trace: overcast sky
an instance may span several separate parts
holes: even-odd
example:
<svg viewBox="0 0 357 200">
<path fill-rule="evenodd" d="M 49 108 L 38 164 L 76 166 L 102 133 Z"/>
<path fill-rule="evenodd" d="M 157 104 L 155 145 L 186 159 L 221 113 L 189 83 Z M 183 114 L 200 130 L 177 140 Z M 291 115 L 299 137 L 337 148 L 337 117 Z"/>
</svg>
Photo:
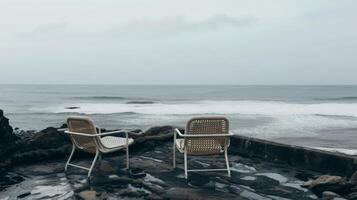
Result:
<svg viewBox="0 0 357 200">
<path fill-rule="evenodd" d="M 357 84 L 357 0 L 274 0 L 270 1 L 240 0 L 224 1 L 196 0 L 180 1 L 158 0 L 104 0 L 0 0 L 0 83 L 87 84 Z"/>
</svg>

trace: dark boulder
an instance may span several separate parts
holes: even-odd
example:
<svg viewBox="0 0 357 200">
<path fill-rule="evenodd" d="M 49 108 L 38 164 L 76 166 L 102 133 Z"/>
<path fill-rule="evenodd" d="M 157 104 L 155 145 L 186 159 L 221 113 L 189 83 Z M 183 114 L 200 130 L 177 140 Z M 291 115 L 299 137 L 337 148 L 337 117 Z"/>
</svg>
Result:
<svg viewBox="0 0 357 200">
<path fill-rule="evenodd" d="M 357 171 L 355 172 L 354 172 L 352 176 L 350 178 L 350 183 L 354 185 L 357 185 Z"/>
<path fill-rule="evenodd" d="M 314 193 L 318 196 L 321 197 L 323 192 L 326 191 L 330 191 L 338 194 L 343 196 L 344 195 L 349 194 L 352 187 L 352 185 L 346 180 L 348 179 L 338 176 L 323 175 L 314 180 L 309 181 L 304 184 L 305 187 L 307 187 Z"/>
<path fill-rule="evenodd" d="M 36 134 L 31 138 L 28 140 L 28 144 L 31 145 L 36 148 L 44 149 L 60 147 L 70 142 L 68 136 L 65 134 L 58 132 L 56 128 L 50 127 L 47 128 L 41 131 Z"/>
<path fill-rule="evenodd" d="M 68 152 L 70 149 L 70 142 L 68 136 L 62 132 L 59 132 L 56 128 L 50 127 L 36 133 L 28 132 L 22 136 L 21 140 L 17 140 L 10 143 L 2 144 L 0 150 L 0 171 L 6 170 L 8 168 L 20 164 L 32 163 L 38 161 L 54 158 L 63 157 L 68 154 Z"/>
<path fill-rule="evenodd" d="M 349 194 L 346 196 L 349 200 L 357 200 L 357 192 L 354 192 Z"/>
<path fill-rule="evenodd" d="M 5 143 L 12 142 L 18 139 L 14 133 L 13 134 L 13 129 L 11 125 L 10 127 L 9 120 L 9 119 L 4 116 L 3 112 L 4 111 L 0 109 L 0 143 Z"/>
<path fill-rule="evenodd" d="M 339 197 L 341 196 L 333 192 L 329 191 L 324 191 L 322 194 L 322 199 L 325 200 L 332 200 L 337 197 Z"/>
</svg>

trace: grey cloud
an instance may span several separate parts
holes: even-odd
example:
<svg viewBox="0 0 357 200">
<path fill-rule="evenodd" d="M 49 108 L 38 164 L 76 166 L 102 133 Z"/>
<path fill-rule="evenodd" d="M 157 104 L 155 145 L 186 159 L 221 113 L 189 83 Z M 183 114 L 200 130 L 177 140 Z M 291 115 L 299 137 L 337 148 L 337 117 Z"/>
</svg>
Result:
<svg viewBox="0 0 357 200">
<path fill-rule="evenodd" d="M 68 23 L 64 22 L 61 22 L 57 23 L 53 23 L 35 27 L 33 30 L 27 32 L 20 35 L 18 36 L 26 39 L 29 38 L 39 37 L 55 35 L 61 34 L 64 31 L 69 28 L 69 27 Z"/>
<path fill-rule="evenodd" d="M 249 26 L 253 24 L 256 20 L 255 16 L 233 17 L 222 15 L 218 15 L 199 21 L 190 21 L 183 17 L 179 17 L 163 19 L 159 20 L 139 20 L 130 22 L 124 26 L 118 27 L 112 32 L 121 33 L 136 34 L 153 36 L 156 35 L 160 36 L 167 35 L 165 36 L 186 33 L 204 31 L 215 31 L 227 27 L 233 27 L 237 28 Z"/>
<path fill-rule="evenodd" d="M 19 38 L 29 39 L 38 38 L 66 37 L 79 38 L 87 37 L 92 38 L 104 37 L 120 38 L 124 37 L 129 38 L 133 37 L 136 39 L 143 37 L 163 37 L 173 36 L 186 33 L 203 32 L 216 31 L 226 27 L 241 28 L 252 25 L 257 20 L 256 17 L 250 15 L 238 17 L 233 17 L 225 15 L 217 15 L 198 21 L 187 20 L 185 17 L 180 16 L 174 17 L 149 20 L 145 19 L 130 21 L 124 24 L 113 26 L 113 28 L 106 29 L 93 32 L 89 31 L 81 31 L 80 27 L 76 27 L 73 29 L 65 22 L 49 24 L 37 27 L 30 31 L 19 35 Z"/>
</svg>

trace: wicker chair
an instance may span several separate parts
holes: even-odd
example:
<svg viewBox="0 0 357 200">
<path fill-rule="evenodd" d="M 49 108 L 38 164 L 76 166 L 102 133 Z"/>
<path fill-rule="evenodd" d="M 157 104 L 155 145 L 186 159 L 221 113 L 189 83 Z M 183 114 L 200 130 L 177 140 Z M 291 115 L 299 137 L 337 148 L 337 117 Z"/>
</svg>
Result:
<svg viewBox="0 0 357 200">
<path fill-rule="evenodd" d="M 191 119 L 187 122 L 185 134 L 183 134 L 177 129 L 175 129 L 173 147 L 173 167 L 176 168 L 176 149 L 178 149 L 180 153 L 184 153 L 184 159 L 185 177 L 187 180 L 188 172 L 197 171 L 227 171 L 229 178 L 230 176 L 230 171 L 227 150 L 230 144 L 230 138 L 233 134 L 229 133 L 229 122 L 227 118 L 221 117 L 197 117 Z M 220 169 L 193 169 L 189 170 L 187 166 L 187 156 L 190 155 L 194 156 L 215 155 L 220 154 L 224 152 L 226 163 L 226 168 Z M 177 133 L 180 138 L 177 137 Z"/>
<path fill-rule="evenodd" d="M 117 151 L 122 149 L 126 149 L 126 167 L 129 168 L 129 146 L 134 142 L 132 138 L 128 138 L 128 132 L 123 130 L 110 132 L 101 133 L 100 128 L 96 127 L 91 119 L 87 117 L 69 117 L 67 120 L 68 128 L 69 130 L 64 132 L 70 135 L 72 143 L 72 150 L 68 160 L 65 166 L 65 171 L 67 171 L 68 166 L 76 167 L 81 169 L 88 170 L 88 177 L 90 177 L 93 168 L 98 158 L 101 159 L 101 154 L 109 153 Z M 89 153 L 95 154 L 95 156 L 90 167 L 85 167 L 77 165 L 70 163 L 73 155 L 76 149 L 79 149 Z M 125 132 L 126 137 L 124 138 L 121 137 L 109 136 L 118 133 L 122 133 Z"/>
</svg>

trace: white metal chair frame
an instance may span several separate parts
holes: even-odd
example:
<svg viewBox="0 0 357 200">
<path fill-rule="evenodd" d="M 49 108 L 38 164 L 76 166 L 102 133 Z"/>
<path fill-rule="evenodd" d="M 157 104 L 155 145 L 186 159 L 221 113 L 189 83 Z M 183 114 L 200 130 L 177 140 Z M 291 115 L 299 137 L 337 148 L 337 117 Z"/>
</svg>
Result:
<svg viewBox="0 0 357 200">
<path fill-rule="evenodd" d="M 214 169 L 188 169 L 187 162 L 188 153 L 187 150 L 186 145 L 184 145 L 184 153 L 183 151 L 184 157 L 184 161 L 185 179 L 189 178 L 188 177 L 188 172 L 199 171 L 227 171 L 228 177 L 230 177 L 231 176 L 229 164 L 228 153 L 228 148 L 230 144 L 230 136 L 233 136 L 234 134 L 230 132 L 227 134 L 182 134 L 179 129 L 175 128 L 174 131 L 173 152 L 173 168 L 176 168 L 176 149 L 178 148 L 176 142 L 177 138 L 177 134 L 185 140 L 185 139 L 194 138 L 208 138 L 227 137 L 226 142 L 223 149 L 226 163 L 226 168 Z M 210 119 L 209 117 L 206 119 Z M 187 127 L 186 125 L 186 129 L 187 131 Z M 207 155 L 211 155 L 213 154 L 209 154 Z M 183 143 L 186 144 L 186 142 Z"/>
<path fill-rule="evenodd" d="M 129 145 L 133 142 L 129 143 L 128 131 L 126 130 L 121 130 L 102 133 L 101 134 L 100 128 L 96 126 L 96 129 L 100 130 L 99 131 L 99 133 L 95 134 L 84 133 L 68 131 L 64 131 L 71 136 L 72 144 L 72 150 L 68 160 L 66 163 L 65 167 L 65 171 L 67 171 L 68 166 L 76 167 L 82 169 L 89 171 L 87 176 L 90 177 L 92 171 L 96 163 L 97 159 L 101 160 L 101 154 L 109 153 L 117 151 L 122 149 L 125 148 L 126 152 L 126 168 L 129 169 Z M 85 150 L 85 149 L 80 147 L 72 136 L 83 136 L 91 138 L 97 137 L 100 140 L 94 140 L 96 141 L 100 141 L 101 136 L 106 136 L 115 134 L 119 133 L 123 133 L 124 131 L 125 135 L 126 142 L 124 146 L 118 146 L 114 148 L 105 148 L 103 144 L 98 144 L 98 142 L 95 142 L 96 145 L 95 156 L 89 168 L 74 164 L 70 163 L 71 160 L 76 149 Z"/>
</svg>

